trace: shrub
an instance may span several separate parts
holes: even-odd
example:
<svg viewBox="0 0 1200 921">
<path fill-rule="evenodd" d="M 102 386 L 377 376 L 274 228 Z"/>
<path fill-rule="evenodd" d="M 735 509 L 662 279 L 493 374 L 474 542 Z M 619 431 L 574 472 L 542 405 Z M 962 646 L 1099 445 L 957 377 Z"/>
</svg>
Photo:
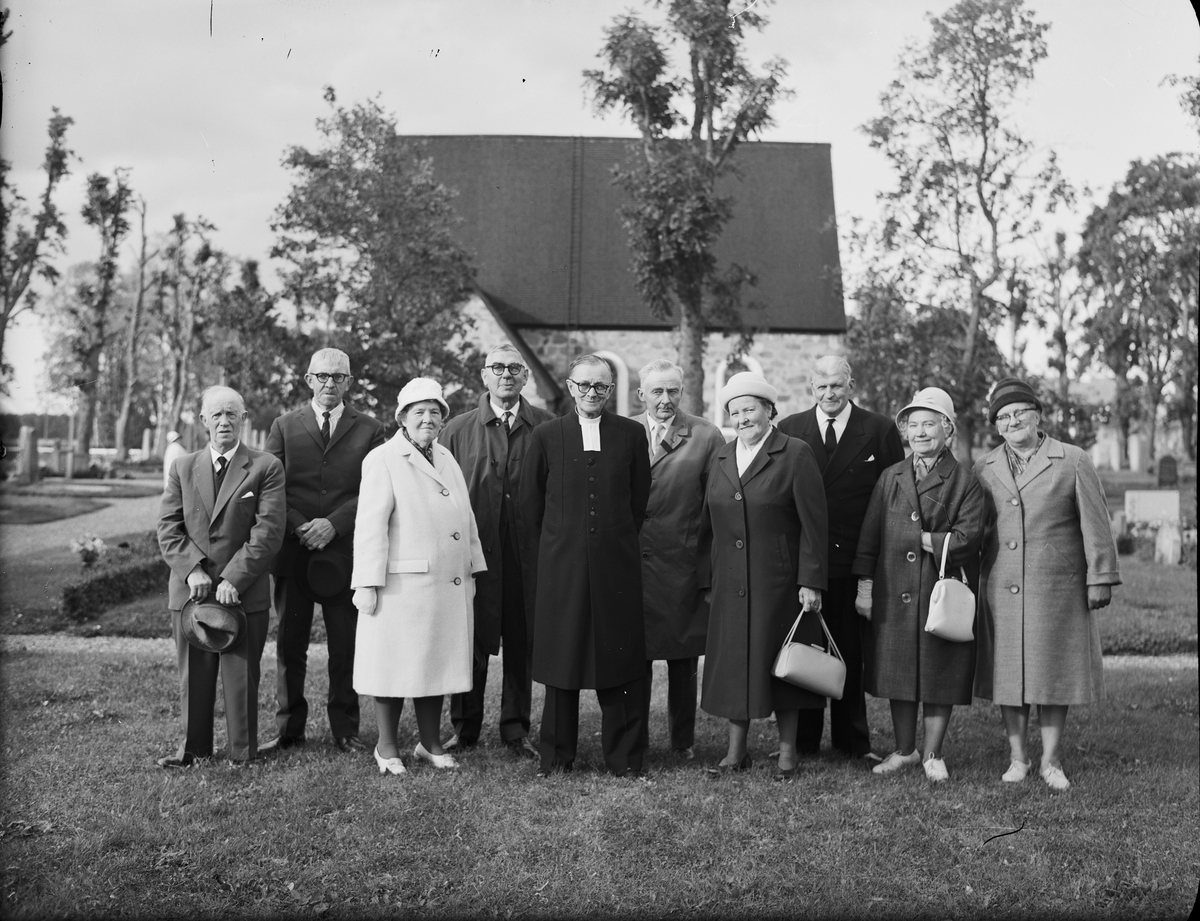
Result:
<svg viewBox="0 0 1200 921">
<path fill-rule="evenodd" d="M 94 567 L 85 577 L 64 587 L 61 598 L 63 614 L 72 620 L 79 622 L 87 621 L 110 606 L 141 596 L 163 587 L 169 579 L 170 569 L 162 559 L 154 532 L 149 532 L 136 540 L 119 544 L 103 563 Z"/>
</svg>

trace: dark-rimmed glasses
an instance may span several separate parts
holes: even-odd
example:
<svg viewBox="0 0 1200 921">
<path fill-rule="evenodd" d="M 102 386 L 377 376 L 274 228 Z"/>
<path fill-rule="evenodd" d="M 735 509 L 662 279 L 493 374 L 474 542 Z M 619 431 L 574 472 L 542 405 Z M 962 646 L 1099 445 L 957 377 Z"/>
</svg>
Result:
<svg viewBox="0 0 1200 921">
<path fill-rule="evenodd" d="M 514 378 L 518 376 L 527 368 L 522 364 L 517 363 L 509 364 L 495 363 L 490 365 L 486 366 L 495 376 L 500 377 L 507 371 Z"/>
<path fill-rule="evenodd" d="M 608 383 L 598 382 L 579 381 L 568 378 L 568 382 L 574 384 L 581 394 L 587 394 L 590 390 L 595 392 L 599 396 L 605 396 L 609 391 L 613 389 L 613 385 Z"/>
<path fill-rule="evenodd" d="M 350 374 L 341 373 L 313 372 L 309 372 L 311 376 L 315 377 L 322 385 L 332 379 L 334 383 L 339 385 L 345 382 L 350 378 Z"/>
</svg>

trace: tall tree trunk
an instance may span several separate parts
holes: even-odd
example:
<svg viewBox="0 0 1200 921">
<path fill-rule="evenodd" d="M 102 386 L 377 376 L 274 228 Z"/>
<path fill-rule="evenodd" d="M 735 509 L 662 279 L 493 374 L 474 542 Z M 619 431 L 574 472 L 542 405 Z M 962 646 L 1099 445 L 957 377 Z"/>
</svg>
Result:
<svg viewBox="0 0 1200 921">
<path fill-rule="evenodd" d="M 90 458 L 90 451 L 94 431 L 100 372 L 100 360 L 103 349 L 103 338 L 98 342 L 93 344 L 88 350 L 83 364 L 84 376 L 77 384 L 83 398 L 83 416 L 80 428 L 78 453 L 86 459 Z"/>
<path fill-rule="evenodd" d="M 680 311 L 679 328 L 678 363 L 683 371 L 683 386 L 682 407 L 684 411 L 699 416 L 704 416 L 704 374 L 703 363 L 705 339 L 705 324 L 700 303 L 685 303 L 681 300 L 679 304 Z"/>
<path fill-rule="evenodd" d="M 128 458 L 128 448 L 127 444 L 129 420 L 135 387 L 138 382 L 138 347 L 146 288 L 145 277 L 147 262 L 147 237 L 145 227 L 146 208 L 144 200 L 139 201 L 140 233 L 141 242 L 138 266 L 137 294 L 128 323 L 125 352 L 125 380 L 115 434 L 116 461 L 123 464 Z"/>
</svg>

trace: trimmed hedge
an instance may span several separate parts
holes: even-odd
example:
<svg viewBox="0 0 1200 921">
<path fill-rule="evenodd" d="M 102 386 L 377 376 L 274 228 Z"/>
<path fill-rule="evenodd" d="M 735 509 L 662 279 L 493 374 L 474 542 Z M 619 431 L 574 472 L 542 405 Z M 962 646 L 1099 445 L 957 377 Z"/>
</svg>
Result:
<svg viewBox="0 0 1200 921">
<path fill-rule="evenodd" d="M 86 574 L 83 578 L 64 587 L 61 596 L 61 607 L 64 615 L 77 622 L 89 621 L 109 607 L 166 588 L 171 571 L 162 558 L 154 533 L 149 531 L 144 537 L 127 545 L 119 545 L 115 553 Z"/>
</svg>

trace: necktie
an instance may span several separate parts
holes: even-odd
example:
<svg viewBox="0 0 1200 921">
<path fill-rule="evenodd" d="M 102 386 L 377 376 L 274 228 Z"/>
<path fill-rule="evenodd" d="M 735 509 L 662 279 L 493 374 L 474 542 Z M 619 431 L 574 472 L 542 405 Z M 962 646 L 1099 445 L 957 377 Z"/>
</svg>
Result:
<svg viewBox="0 0 1200 921">
<path fill-rule="evenodd" d="M 828 421 L 827 428 L 825 435 L 824 445 L 827 458 L 832 458 L 837 446 L 837 440 L 834 425 L 834 421 L 831 417 Z"/>
<path fill-rule="evenodd" d="M 658 453 L 664 432 L 664 427 L 653 423 L 652 428 L 650 448 L 650 454 L 651 460 Z"/>
<path fill-rule="evenodd" d="M 226 457 L 220 456 L 217 460 L 217 467 L 215 473 L 215 485 L 218 491 L 225 475 L 228 463 Z"/>
<path fill-rule="evenodd" d="M 512 411 L 505 411 L 502 421 L 506 432 L 511 432 L 511 426 L 513 415 Z"/>
<path fill-rule="evenodd" d="M 330 411 L 325 411 L 323 414 L 323 421 L 321 429 L 321 433 L 324 443 L 328 444 L 330 437 Z"/>
</svg>

